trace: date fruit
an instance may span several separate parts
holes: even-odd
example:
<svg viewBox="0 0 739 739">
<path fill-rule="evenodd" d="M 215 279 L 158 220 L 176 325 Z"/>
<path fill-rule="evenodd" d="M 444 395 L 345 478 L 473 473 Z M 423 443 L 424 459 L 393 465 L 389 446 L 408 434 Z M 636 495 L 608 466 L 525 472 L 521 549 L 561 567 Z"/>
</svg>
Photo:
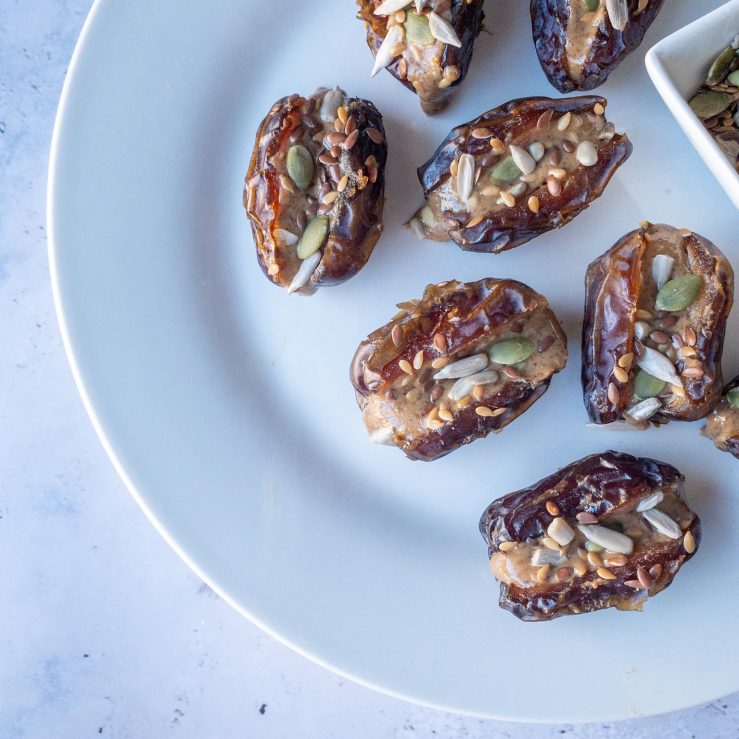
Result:
<svg viewBox="0 0 739 739">
<path fill-rule="evenodd" d="M 582 345 L 582 381 L 585 405 L 590 418 L 597 425 L 622 420 L 646 429 L 649 422 L 664 423 L 670 420 L 693 421 L 706 416 L 715 406 L 722 393 L 721 359 L 727 319 L 733 303 L 733 270 L 723 254 L 707 239 L 686 229 L 644 223 L 640 228 L 626 235 L 612 248 L 588 267 L 586 278 L 586 295 Z"/>
<path fill-rule="evenodd" d="M 724 394 L 716 408 L 706 419 L 706 425 L 702 431 L 705 436 L 711 439 L 719 450 L 727 452 L 739 459 L 739 375 L 725 388 Z"/>
<path fill-rule="evenodd" d="M 577 90 L 587 91 L 602 85 L 622 60 L 639 46 L 662 6 L 664 0 L 531 0 L 532 29 L 537 53 L 542 68 L 552 85 L 561 92 L 568 93 Z"/>
<path fill-rule="evenodd" d="M 373 76 L 384 68 L 409 89 L 418 95 L 423 111 L 428 114 L 438 113 L 447 106 L 455 90 L 465 79 L 472 57 L 474 43 L 481 29 L 484 16 L 482 0 L 357 0 L 359 7 L 357 17 L 365 23 L 368 45 L 375 57 Z"/>
<path fill-rule="evenodd" d="M 480 520 L 480 531 L 487 544 L 491 571 L 500 584 L 500 606 L 524 621 L 541 621 L 613 607 L 622 610 L 641 610 L 645 601 L 666 588 L 686 561 L 691 558 L 699 546 L 701 535 L 700 521 L 683 500 L 684 478 L 675 468 L 662 462 L 607 450 L 575 462 L 530 487 L 504 496 L 491 504 Z"/>
<path fill-rule="evenodd" d="M 373 442 L 398 445 L 410 459 L 431 461 L 509 424 L 546 392 L 553 375 L 563 369 L 567 360 L 566 338 L 546 299 L 518 281 L 491 278 L 472 283 L 448 282 L 427 286 L 422 299 L 399 304 L 400 311 L 390 322 L 373 332 L 357 349 L 351 367 L 351 378 L 370 438 Z"/>
<path fill-rule="evenodd" d="M 605 119 L 606 99 L 589 96 L 557 100 L 541 97 L 514 100 L 452 130 L 431 159 L 417 171 L 427 202 L 411 220 L 409 226 L 418 237 L 441 241 L 452 240 L 464 250 L 497 253 L 516 247 L 550 230 L 564 226 L 601 195 L 616 170 L 630 155 L 632 148 L 627 136 L 615 133 L 615 127 Z"/>
<path fill-rule="evenodd" d="M 370 101 L 347 97 L 343 90 L 322 88 L 307 98 L 294 94 L 275 103 L 259 128 L 245 183 L 244 204 L 251 223 L 259 263 L 268 280 L 291 291 L 308 296 L 322 286 L 338 284 L 355 275 L 367 262 L 383 229 L 384 175 L 387 153 L 382 117 Z"/>
</svg>

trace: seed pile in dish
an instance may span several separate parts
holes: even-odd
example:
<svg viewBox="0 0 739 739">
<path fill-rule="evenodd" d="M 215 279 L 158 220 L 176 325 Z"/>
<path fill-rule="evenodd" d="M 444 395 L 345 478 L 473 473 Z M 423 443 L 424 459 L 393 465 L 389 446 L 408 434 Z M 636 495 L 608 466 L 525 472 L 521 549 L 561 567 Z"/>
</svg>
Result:
<svg viewBox="0 0 739 739">
<path fill-rule="evenodd" d="M 367 42 L 375 57 L 373 76 L 385 67 L 397 79 L 418 95 L 423 111 L 429 114 L 437 113 L 447 106 L 454 92 L 466 76 L 472 57 L 474 42 L 481 29 L 484 16 L 482 0 L 358 0 L 359 7 L 358 18 L 364 21 L 367 32 Z"/>
<path fill-rule="evenodd" d="M 499 252 L 513 248 L 545 232 L 565 225 L 602 194 L 615 171 L 630 155 L 632 148 L 627 136 L 615 133 L 615 126 L 605 119 L 606 99 L 591 96 L 568 99 L 526 98 L 512 101 L 452 130 L 431 159 L 417 171 L 427 201 L 408 224 L 418 237 L 442 241 L 452 240 L 465 250 Z"/>
<path fill-rule="evenodd" d="M 351 277 L 364 266 L 382 232 L 382 216 L 384 201 L 384 171 L 387 153 L 382 117 L 371 102 L 347 96 L 343 90 L 322 88 L 307 98 L 294 94 L 275 103 L 259 128 L 245 184 L 244 202 L 252 227 L 260 265 L 270 280 L 292 292 L 311 295 L 318 287 L 339 283 Z"/>
<path fill-rule="evenodd" d="M 492 573 L 500 583 L 500 606 L 525 621 L 540 621 L 612 607 L 622 610 L 641 610 L 645 601 L 668 586 L 684 563 L 693 556 L 700 542 L 700 521 L 683 500 L 684 477 L 672 466 L 653 460 L 610 451 L 580 459 L 528 488 L 506 495 L 490 505 L 480 520 L 480 530 L 487 544 Z"/>
<path fill-rule="evenodd" d="M 723 49 L 710 66 L 705 82 L 699 91 L 690 101 L 690 107 L 702 121 L 726 156 L 730 159 L 739 173 L 739 34 L 737 34 L 730 45 Z"/>
<path fill-rule="evenodd" d="M 396 444 L 411 458 L 430 462 L 492 431 L 499 431 L 520 415 L 547 391 L 552 376 L 564 368 L 567 360 L 566 337 L 545 298 L 518 281 L 489 279 L 472 283 L 448 282 L 427 286 L 422 299 L 399 304 L 400 312 L 388 323 L 371 334 L 358 348 L 351 367 L 351 377 L 370 438 L 377 443 Z"/>
<path fill-rule="evenodd" d="M 628 234 L 588 268 L 586 279 L 586 303 L 583 330 L 583 388 L 586 407 L 592 422 L 603 424 L 622 419 L 634 425 L 646 427 L 649 421 L 663 423 L 669 420 L 696 420 L 708 415 L 722 394 L 721 360 L 727 319 L 733 303 L 733 270 L 723 254 L 707 239 L 689 230 L 644 223 L 641 228 Z"/>
</svg>

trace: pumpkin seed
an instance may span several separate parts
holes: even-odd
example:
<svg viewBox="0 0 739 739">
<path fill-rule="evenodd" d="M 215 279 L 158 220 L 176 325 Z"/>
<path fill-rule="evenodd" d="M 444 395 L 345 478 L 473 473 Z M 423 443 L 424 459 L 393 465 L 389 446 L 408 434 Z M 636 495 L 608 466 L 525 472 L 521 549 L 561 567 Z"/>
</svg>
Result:
<svg viewBox="0 0 739 739">
<path fill-rule="evenodd" d="M 406 12 L 406 19 L 404 25 L 407 39 L 414 44 L 424 46 L 434 44 L 434 37 L 431 32 L 427 15 L 419 15 L 415 12 L 410 10 Z"/>
<path fill-rule="evenodd" d="M 666 383 L 641 369 L 636 376 L 634 384 L 634 393 L 638 398 L 645 399 L 656 397 L 664 390 Z"/>
<path fill-rule="evenodd" d="M 289 176 L 300 190 L 304 190 L 308 188 L 312 182 L 315 170 L 313 159 L 308 149 L 301 145 L 294 145 L 288 150 L 287 159 L 287 168 Z"/>
<path fill-rule="evenodd" d="M 600 4 L 600 0 L 582 0 L 582 4 L 584 8 L 587 12 L 592 12 L 598 9 Z"/>
<path fill-rule="evenodd" d="M 593 542 L 589 540 L 585 542 L 585 549 L 590 552 L 598 552 L 605 551 L 603 547 L 598 545 Z"/>
<path fill-rule="evenodd" d="M 534 352 L 536 348 L 534 343 L 530 339 L 523 337 L 517 337 L 503 340 L 492 345 L 488 351 L 491 360 L 499 364 L 506 365 L 514 365 L 524 361 L 530 357 Z"/>
<path fill-rule="evenodd" d="M 515 163 L 511 156 L 507 156 L 494 167 L 491 173 L 491 179 L 497 182 L 505 183 L 512 182 L 518 179 L 523 173 Z"/>
<path fill-rule="evenodd" d="M 709 86 L 720 84 L 727 75 L 734 60 L 736 53 L 733 48 L 727 47 L 716 57 L 709 70 L 705 84 Z"/>
<path fill-rule="evenodd" d="M 737 69 L 727 76 L 726 81 L 733 86 L 739 87 L 739 69 Z"/>
<path fill-rule="evenodd" d="M 656 306 L 658 310 L 663 310 L 672 312 L 683 310 L 689 306 L 695 301 L 699 294 L 703 284 L 703 280 L 700 276 L 692 274 L 687 274 L 667 282 L 659 291 L 656 300 Z"/>
<path fill-rule="evenodd" d="M 710 91 L 702 91 L 696 95 L 690 100 L 689 104 L 694 113 L 701 119 L 704 120 L 711 118 L 726 110 L 733 101 L 733 97 L 729 93 Z"/>
<path fill-rule="evenodd" d="M 735 408 L 739 409 L 739 388 L 734 388 L 728 392 L 726 397 L 730 405 Z"/>
<path fill-rule="evenodd" d="M 297 245 L 297 256 L 301 259 L 306 259 L 320 249 L 324 242 L 328 233 L 329 221 L 328 217 L 324 216 L 315 216 L 307 225 Z"/>
</svg>

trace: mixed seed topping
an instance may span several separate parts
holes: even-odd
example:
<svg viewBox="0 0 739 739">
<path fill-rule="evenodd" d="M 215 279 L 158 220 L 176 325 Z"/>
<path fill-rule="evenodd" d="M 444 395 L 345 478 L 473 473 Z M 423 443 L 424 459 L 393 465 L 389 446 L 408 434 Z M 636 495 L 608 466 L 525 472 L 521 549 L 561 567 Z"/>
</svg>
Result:
<svg viewBox="0 0 739 739">
<path fill-rule="evenodd" d="M 568 186 L 570 179 L 578 169 L 594 167 L 599 162 L 599 146 L 615 137 L 615 126 L 605 120 L 605 106 L 599 102 L 585 113 L 556 113 L 552 108 L 542 112 L 535 126 L 515 137 L 509 133 L 504 141 L 497 137 L 491 129 L 481 126 L 470 131 L 467 149 L 473 151 L 460 153 L 449 163 L 449 178 L 428 195 L 426 204 L 407 225 L 417 236 L 447 241 L 450 231 L 472 229 L 489 217 L 506 212 L 524 203 L 528 214 L 536 215 L 544 203 L 559 196 Z"/>
<path fill-rule="evenodd" d="M 446 45 L 461 47 L 461 42 L 451 22 L 451 0 L 384 0 L 373 11 L 374 15 L 386 18 L 386 34 L 376 53 L 372 77 L 400 57 L 398 64 L 400 77 L 410 82 L 423 98 L 431 89 L 446 89 L 460 77 L 460 69 L 456 65 L 442 66 L 442 53 Z"/>
<path fill-rule="evenodd" d="M 628 398 L 624 415 L 625 420 L 641 426 L 651 419 L 656 423 L 663 422 L 655 416 L 674 399 L 686 396 L 686 383 L 703 377 L 705 373 L 703 351 L 701 338 L 691 324 L 691 308 L 700 298 L 704 289 L 704 278 L 689 271 L 690 267 L 688 260 L 679 260 L 664 251 L 673 250 L 674 245 L 661 240 L 657 230 L 651 231 L 649 224 L 645 224 L 644 239 L 648 242 L 647 261 L 635 316 L 633 350 L 614 358 L 611 380 L 607 390 L 608 400 L 617 407 L 624 397 Z M 691 232 L 685 229 L 676 233 L 682 241 L 691 236 Z"/>
<path fill-rule="evenodd" d="M 355 197 L 378 178 L 378 162 L 372 154 L 362 161 L 355 155 L 359 135 L 367 137 L 376 144 L 383 143 L 383 133 L 372 127 L 360 130 L 345 93 L 337 87 L 329 90 L 321 89 L 306 99 L 294 94 L 286 102 L 299 111 L 299 121 L 290 134 L 288 141 L 271 163 L 278 171 L 280 208 L 273 232 L 276 248 L 273 253 L 283 255 L 291 251 L 294 256 L 279 260 L 273 259 L 267 269 L 269 275 L 276 276 L 283 270 L 290 270 L 288 292 L 292 293 L 306 286 L 317 269 L 330 238 L 331 224 Z M 272 108 L 272 114 L 278 113 L 282 105 L 278 104 Z"/>
<path fill-rule="evenodd" d="M 513 583 L 523 588 L 549 584 L 553 585 L 581 581 L 586 587 L 596 589 L 611 580 L 624 580 L 625 585 L 635 590 L 650 590 L 662 576 L 663 566 L 656 563 L 648 569 L 637 563 L 644 560 L 643 553 L 658 544 L 671 540 L 681 540 L 684 551 L 691 555 L 696 549 L 695 538 L 690 529 L 694 516 L 675 493 L 666 494 L 660 490 L 635 504 L 601 520 L 585 506 L 573 517 L 568 519 L 561 515 L 556 503 L 547 500 L 541 513 L 542 520 L 550 520 L 544 536 L 519 542 L 501 540 L 489 563 L 496 578 L 507 584 Z"/>
<path fill-rule="evenodd" d="M 567 32 L 566 53 L 570 75 L 577 81 L 582 77 L 585 64 L 601 28 L 603 28 L 607 20 L 613 29 L 621 32 L 625 31 L 628 23 L 638 17 L 648 8 L 650 0 L 640 0 L 634 12 L 630 14 L 628 0 L 571 0 Z"/>
<path fill-rule="evenodd" d="M 689 105 L 714 138 L 721 149 L 739 171 L 739 34 L 736 34 L 731 43 L 715 59 L 711 65 L 704 83 L 697 94 L 690 101 Z"/>
</svg>

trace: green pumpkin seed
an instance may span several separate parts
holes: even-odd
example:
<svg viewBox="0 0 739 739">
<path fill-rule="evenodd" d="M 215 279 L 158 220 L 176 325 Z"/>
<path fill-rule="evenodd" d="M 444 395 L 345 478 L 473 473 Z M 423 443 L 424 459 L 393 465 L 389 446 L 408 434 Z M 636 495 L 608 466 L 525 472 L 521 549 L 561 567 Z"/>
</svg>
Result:
<svg viewBox="0 0 739 739">
<path fill-rule="evenodd" d="M 737 69 L 727 76 L 726 82 L 735 87 L 739 87 L 739 69 Z"/>
<path fill-rule="evenodd" d="M 328 233 L 329 221 L 328 217 L 324 216 L 315 216 L 307 225 L 297 245 L 297 256 L 303 260 L 310 256 L 320 249 L 324 242 Z"/>
<path fill-rule="evenodd" d="M 508 183 L 516 180 L 522 175 L 522 171 L 518 167 L 511 156 L 507 156 L 494 167 L 491 173 L 491 179 L 497 182 Z"/>
<path fill-rule="evenodd" d="M 729 391 L 726 396 L 729 403 L 732 407 L 739 409 L 739 386 Z"/>
<path fill-rule="evenodd" d="M 587 540 L 584 545 L 586 550 L 590 552 L 599 552 L 604 551 L 604 548 L 600 546 L 589 540 Z"/>
<path fill-rule="evenodd" d="M 517 337 L 503 340 L 491 346 L 488 351 L 491 360 L 499 364 L 506 365 L 515 365 L 528 359 L 535 351 L 535 344 L 530 340 L 524 337 Z"/>
<path fill-rule="evenodd" d="M 694 113 L 702 120 L 714 117 L 724 111 L 733 102 L 733 96 L 727 93 L 711 91 L 705 91 L 699 93 L 690 100 L 689 104 Z"/>
<path fill-rule="evenodd" d="M 716 58 L 710 68 L 706 80 L 705 84 L 709 86 L 720 84 L 727 75 L 730 69 L 736 55 L 735 50 L 730 47 L 726 47 Z"/>
<path fill-rule="evenodd" d="M 700 276 L 692 274 L 687 274 L 667 282 L 657 294 L 656 303 L 657 309 L 671 312 L 683 310 L 689 306 L 695 301 L 699 294 L 703 285 L 703 280 Z"/>
<path fill-rule="evenodd" d="M 287 168 L 288 174 L 293 181 L 300 190 L 304 190 L 308 188 L 313 180 L 315 168 L 312 157 L 308 149 L 301 145 L 294 145 L 288 150 L 287 159 Z"/>
<path fill-rule="evenodd" d="M 582 4 L 584 8 L 587 12 L 592 12 L 598 9 L 600 4 L 600 0 L 582 0 Z"/>
<path fill-rule="evenodd" d="M 663 391 L 666 386 L 665 382 L 640 369 L 636 377 L 634 383 L 634 395 L 641 399 L 646 399 L 656 397 Z"/>
<path fill-rule="evenodd" d="M 427 15 L 419 15 L 413 11 L 406 11 L 406 19 L 404 24 L 406 36 L 411 43 L 424 46 L 433 44 L 435 40 L 430 30 L 429 21 Z"/>
</svg>

